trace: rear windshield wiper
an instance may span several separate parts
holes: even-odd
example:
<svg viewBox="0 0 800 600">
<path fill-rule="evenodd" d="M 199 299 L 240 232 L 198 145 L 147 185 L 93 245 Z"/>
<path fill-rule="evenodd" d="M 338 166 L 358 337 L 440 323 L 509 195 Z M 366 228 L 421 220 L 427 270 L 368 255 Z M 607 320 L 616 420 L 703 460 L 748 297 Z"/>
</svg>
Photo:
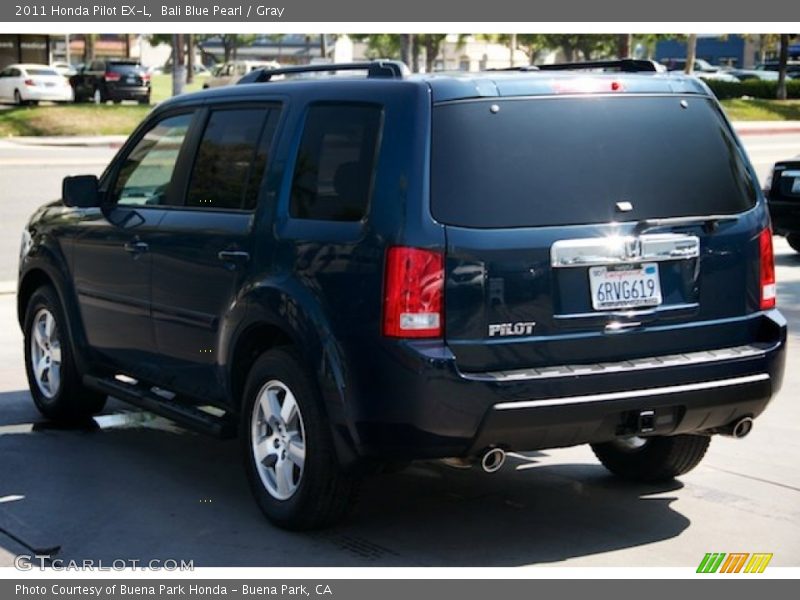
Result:
<svg viewBox="0 0 800 600">
<path fill-rule="evenodd" d="M 645 219 L 638 221 L 634 227 L 633 234 L 637 235 L 653 229 L 670 226 L 697 225 L 702 225 L 707 232 L 713 232 L 718 226 L 722 222 L 734 221 L 738 219 L 738 215 L 707 215 L 703 216 L 676 217 Z"/>
</svg>

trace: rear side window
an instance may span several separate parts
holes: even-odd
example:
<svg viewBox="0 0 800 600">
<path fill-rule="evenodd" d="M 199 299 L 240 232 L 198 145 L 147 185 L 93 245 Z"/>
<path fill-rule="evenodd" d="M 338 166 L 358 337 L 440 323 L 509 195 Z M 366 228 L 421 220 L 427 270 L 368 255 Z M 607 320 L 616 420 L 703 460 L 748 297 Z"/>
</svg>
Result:
<svg viewBox="0 0 800 600">
<path fill-rule="evenodd" d="M 431 208 L 433 216 L 444 224 L 490 228 L 597 223 L 671 217 L 737 213 L 754 206 L 757 191 L 727 125 L 710 100 L 698 97 L 620 95 L 616 96 L 556 97 L 466 102 L 438 105 L 433 114 Z M 622 213 L 615 205 L 629 201 L 633 209 Z"/>
<path fill-rule="evenodd" d="M 279 110 L 266 107 L 255 108 L 214 110 L 209 118 L 198 149 L 190 181 L 186 204 L 193 207 L 227 209 L 241 209 L 250 210 L 255 208 L 259 187 L 268 158 L 269 149 L 275 130 Z"/>
<path fill-rule="evenodd" d="M 290 205 L 290 215 L 295 218 L 337 221 L 359 221 L 365 216 L 369 200 L 380 133 L 382 109 L 374 105 L 325 104 L 310 107 L 307 116 L 293 174 Z"/>
</svg>

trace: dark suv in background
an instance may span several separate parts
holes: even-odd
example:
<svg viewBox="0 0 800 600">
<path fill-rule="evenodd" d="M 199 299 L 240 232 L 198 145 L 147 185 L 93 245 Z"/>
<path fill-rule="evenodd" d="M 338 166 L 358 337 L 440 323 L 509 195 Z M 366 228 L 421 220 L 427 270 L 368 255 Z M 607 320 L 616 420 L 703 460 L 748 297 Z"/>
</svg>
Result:
<svg viewBox="0 0 800 600">
<path fill-rule="evenodd" d="M 789 244 L 796 252 L 800 252 L 800 156 L 776 163 L 765 185 L 764 193 L 767 198 L 768 205 L 775 233 L 785 236 Z"/>
<path fill-rule="evenodd" d="M 118 103 L 124 100 L 134 100 L 142 104 L 149 104 L 151 99 L 151 80 L 150 75 L 138 61 L 124 60 L 96 60 L 84 66 L 68 80 L 73 88 L 75 102 L 93 101 L 98 104 L 110 101 Z"/>
<path fill-rule="evenodd" d="M 62 199 L 39 208 L 24 231 L 17 308 L 31 392 L 39 411 L 53 420 L 85 419 L 101 410 L 108 394 L 213 435 L 239 437 L 253 495 L 269 518 L 285 528 L 323 527 L 344 515 L 362 475 L 400 461 L 440 458 L 493 473 L 502 466 L 506 453 L 589 443 L 602 463 L 621 478 L 652 482 L 682 475 L 700 462 L 714 433 L 744 437 L 782 383 L 786 324 L 777 309 L 770 218 L 752 167 L 712 93 L 696 78 L 661 73 L 648 61 L 627 60 L 489 73 L 409 76 L 403 65 L 386 61 L 253 71 L 238 85 L 172 98 L 151 112 L 102 175 L 65 178 Z M 318 77 L 324 71 L 342 71 L 338 77 Z"/>
</svg>

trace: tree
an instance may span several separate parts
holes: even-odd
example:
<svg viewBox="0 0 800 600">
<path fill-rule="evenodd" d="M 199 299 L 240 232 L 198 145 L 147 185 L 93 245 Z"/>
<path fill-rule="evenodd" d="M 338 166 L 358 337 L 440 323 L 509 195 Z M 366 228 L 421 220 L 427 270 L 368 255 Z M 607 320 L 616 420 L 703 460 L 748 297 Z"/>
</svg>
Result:
<svg viewBox="0 0 800 600">
<path fill-rule="evenodd" d="M 617 37 L 617 57 L 621 59 L 630 57 L 632 53 L 633 43 L 633 38 L 632 34 L 619 34 Z"/>
<path fill-rule="evenodd" d="M 89 63 L 95 59 L 95 43 L 97 38 L 97 34 L 85 34 L 84 39 L 84 62 Z"/>
<path fill-rule="evenodd" d="M 446 34 L 421 34 L 417 36 L 419 43 L 425 50 L 425 69 L 426 73 L 431 73 L 434 69 L 434 63 L 440 52 L 442 44 L 446 38 Z"/>
<path fill-rule="evenodd" d="M 685 73 L 689 74 L 693 74 L 696 55 L 697 34 L 689 34 L 687 38 L 686 49 L 686 54 Z"/>
<path fill-rule="evenodd" d="M 401 59 L 401 39 L 402 35 L 398 34 L 352 34 L 350 36 L 353 40 L 367 44 L 366 57 L 372 59 L 382 58 L 393 59 Z"/>
<path fill-rule="evenodd" d="M 228 62 L 232 60 L 236 60 L 238 48 L 245 45 L 251 44 L 256 40 L 257 36 L 254 34 L 222 34 L 220 37 L 224 51 L 224 62 Z"/>
<path fill-rule="evenodd" d="M 180 95 L 183 91 L 184 84 L 186 80 L 184 56 L 184 34 L 173 34 L 172 38 L 173 42 L 172 44 L 173 50 L 172 54 L 173 58 L 172 79 L 172 92 L 173 96 Z"/>
<path fill-rule="evenodd" d="M 786 81 L 788 57 L 789 45 L 789 34 L 781 34 L 780 37 L 779 64 L 779 75 L 776 98 L 780 100 L 787 100 L 787 92 Z"/>
</svg>

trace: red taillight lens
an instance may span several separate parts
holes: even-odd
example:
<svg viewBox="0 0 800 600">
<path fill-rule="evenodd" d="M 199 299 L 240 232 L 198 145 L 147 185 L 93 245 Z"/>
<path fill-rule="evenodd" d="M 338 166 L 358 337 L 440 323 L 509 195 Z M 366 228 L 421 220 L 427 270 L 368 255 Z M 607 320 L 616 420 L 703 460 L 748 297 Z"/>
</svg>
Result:
<svg viewBox="0 0 800 600">
<path fill-rule="evenodd" d="M 760 307 L 762 310 L 774 308 L 776 305 L 776 286 L 772 232 L 770 227 L 763 230 L 759 236 L 760 260 Z"/>
<path fill-rule="evenodd" d="M 121 79 L 121 75 L 122 74 L 114 72 L 108 71 L 104 73 L 104 78 L 106 82 L 113 82 L 120 81 Z"/>
<path fill-rule="evenodd" d="M 140 75 L 143 82 L 147 82 L 150 81 L 151 77 L 152 76 L 148 73 L 143 73 Z"/>
<path fill-rule="evenodd" d="M 23 81 L 26 86 L 32 86 L 30 87 L 36 86 L 36 82 L 34 80 L 30 79 L 27 79 Z"/>
<path fill-rule="evenodd" d="M 444 266 L 444 256 L 438 252 L 407 247 L 392 247 L 387 251 L 384 288 L 383 334 L 390 337 L 415 338 L 441 337 L 443 324 Z"/>
</svg>

